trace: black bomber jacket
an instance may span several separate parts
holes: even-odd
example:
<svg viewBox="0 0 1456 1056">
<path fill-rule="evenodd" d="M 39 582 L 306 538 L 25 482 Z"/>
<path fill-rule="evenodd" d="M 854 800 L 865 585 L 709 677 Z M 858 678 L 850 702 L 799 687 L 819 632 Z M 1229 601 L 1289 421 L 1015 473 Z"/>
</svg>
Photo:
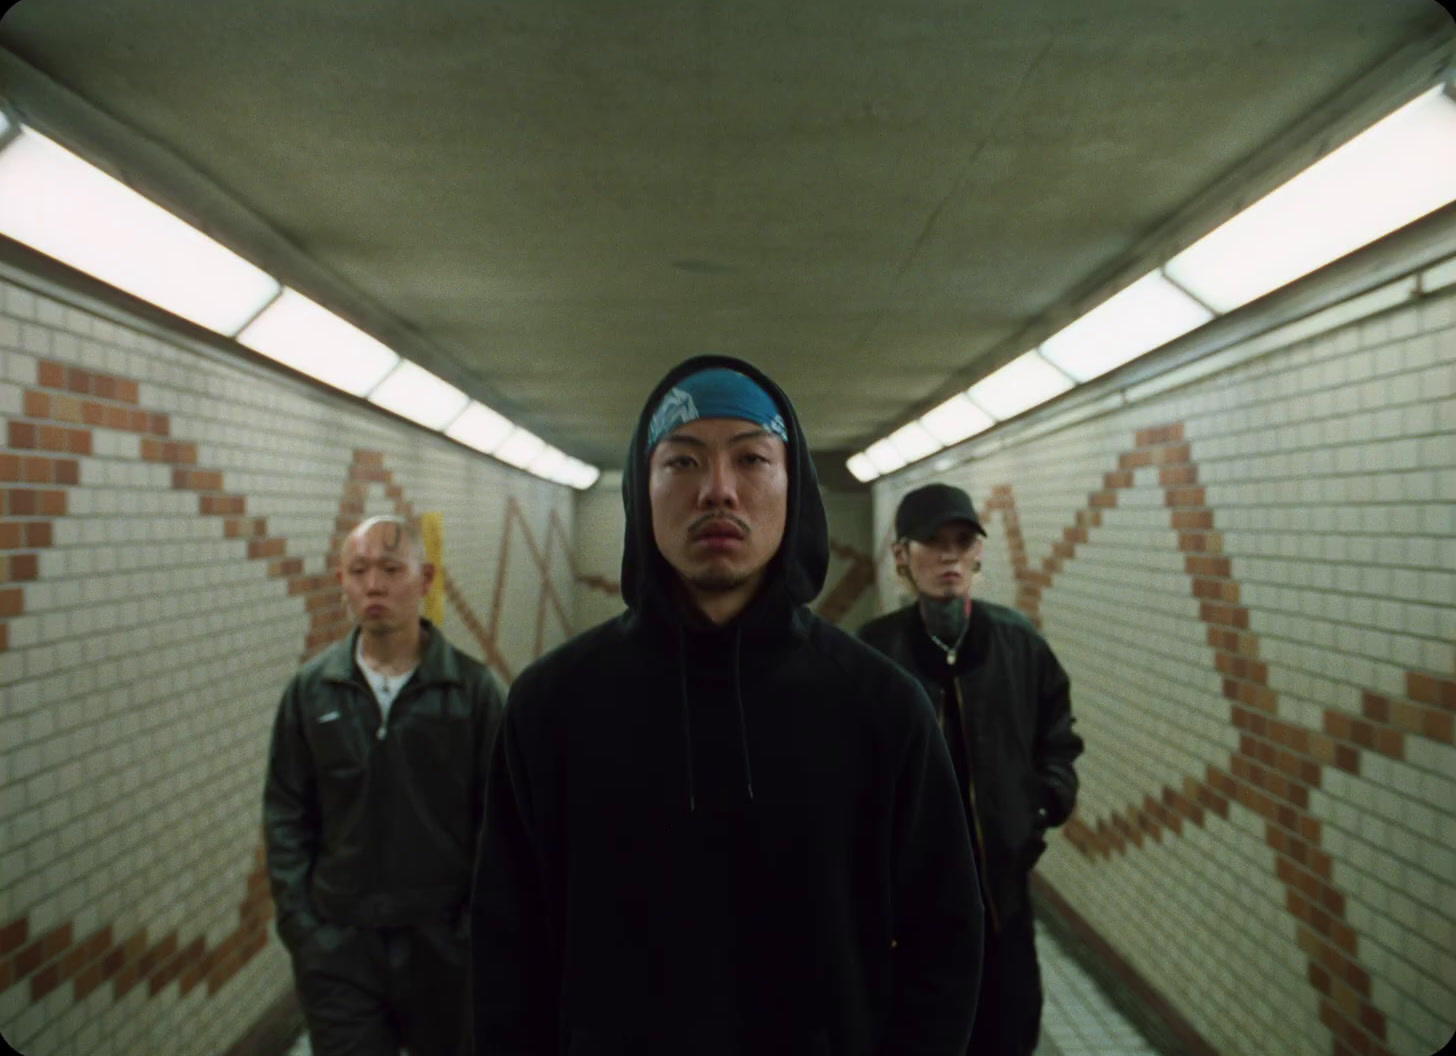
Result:
<svg viewBox="0 0 1456 1056">
<path fill-rule="evenodd" d="M 1073 762 L 1084 748 L 1082 738 L 1073 732 L 1069 679 L 1043 637 L 1021 613 L 1006 607 L 977 599 L 972 605 L 970 621 L 953 667 L 926 631 L 918 605 L 912 604 L 875 619 L 860 628 L 860 638 L 889 657 L 921 681 L 944 724 L 947 694 L 957 693 L 970 787 L 962 790 L 992 927 L 1024 910 L 1027 875 L 1045 847 L 1044 829 L 1063 823 L 1075 805 L 1078 781 Z"/>
<path fill-rule="evenodd" d="M 280 937 L 294 951 L 321 922 L 373 926 L 462 921 L 468 907 L 471 873 L 482 819 L 486 768 L 504 705 L 498 682 L 483 665 L 454 648 L 428 621 L 421 621 L 426 643 L 420 665 L 394 701 L 383 729 L 380 708 L 354 658 L 358 630 L 303 665 L 284 691 L 275 720 L 264 793 L 263 816 L 267 863 Z"/>
</svg>

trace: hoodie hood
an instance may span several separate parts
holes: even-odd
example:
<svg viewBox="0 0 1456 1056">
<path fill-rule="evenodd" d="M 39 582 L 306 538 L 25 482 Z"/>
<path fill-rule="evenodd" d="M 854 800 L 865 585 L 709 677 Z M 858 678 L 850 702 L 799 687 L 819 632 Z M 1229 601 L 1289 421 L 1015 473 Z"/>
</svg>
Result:
<svg viewBox="0 0 1456 1056">
<path fill-rule="evenodd" d="M 745 614 L 752 612 L 756 622 L 791 618 L 794 609 L 812 600 L 823 589 L 829 558 L 827 522 L 815 472 L 797 415 L 787 396 L 772 380 L 746 361 L 724 356 L 700 356 L 685 360 L 666 374 L 646 400 L 630 443 L 622 487 L 626 528 L 621 573 L 621 595 L 635 618 L 654 613 L 676 623 L 672 586 L 676 572 L 659 553 L 654 537 L 647 477 L 649 454 L 647 439 L 651 417 L 663 397 L 678 381 L 708 367 L 722 367 L 737 371 L 756 381 L 773 399 L 787 424 L 788 500 L 784 537 L 779 550 L 766 569 L 762 585 Z"/>
</svg>

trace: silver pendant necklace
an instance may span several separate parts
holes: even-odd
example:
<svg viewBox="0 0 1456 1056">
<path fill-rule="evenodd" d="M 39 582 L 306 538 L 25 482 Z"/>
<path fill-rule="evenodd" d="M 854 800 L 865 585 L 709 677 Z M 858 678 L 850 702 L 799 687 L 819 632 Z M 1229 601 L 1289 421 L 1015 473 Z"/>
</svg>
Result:
<svg viewBox="0 0 1456 1056">
<path fill-rule="evenodd" d="M 954 665 L 957 657 L 957 652 L 966 632 L 969 620 L 962 627 L 953 644 L 948 645 L 927 628 L 927 635 L 946 653 L 946 661 L 948 665 Z"/>
<path fill-rule="evenodd" d="M 945 663 L 955 665 L 955 652 L 961 648 L 961 639 L 965 637 L 965 629 L 962 625 L 961 634 L 955 635 L 955 644 L 947 645 L 934 635 L 930 628 L 925 629 L 926 634 L 930 636 L 930 640 L 940 647 L 945 651 Z"/>
</svg>

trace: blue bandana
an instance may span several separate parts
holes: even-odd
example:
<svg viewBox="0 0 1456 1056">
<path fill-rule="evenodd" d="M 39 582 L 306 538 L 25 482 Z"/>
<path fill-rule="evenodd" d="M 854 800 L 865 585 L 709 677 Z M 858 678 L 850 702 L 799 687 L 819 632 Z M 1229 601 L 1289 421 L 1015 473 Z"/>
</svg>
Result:
<svg viewBox="0 0 1456 1056">
<path fill-rule="evenodd" d="M 727 368 L 711 367 L 697 372 L 681 380 L 663 396 L 649 423 L 646 449 L 651 451 L 662 438 L 681 425 L 703 418 L 728 418 L 745 420 L 759 425 L 787 443 L 788 437 L 784 419 L 771 397 L 760 385 L 744 374 Z"/>
</svg>

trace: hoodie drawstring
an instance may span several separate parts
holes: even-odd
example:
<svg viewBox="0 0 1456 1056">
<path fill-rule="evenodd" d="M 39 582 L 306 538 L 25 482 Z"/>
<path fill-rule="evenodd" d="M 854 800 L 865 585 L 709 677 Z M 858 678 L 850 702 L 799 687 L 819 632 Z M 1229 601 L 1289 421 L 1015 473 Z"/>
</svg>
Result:
<svg viewBox="0 0 1456 1056">
<path fill-rule="evenodd" d="M 688 804 L 690 813 L 695 813 L 695 783 L 690 711 L 686 673 L 686 654 L 685 636 L 681 625 L 677 626 L 679 680 L 683 722 Z"/>
<path fill-rule="evenodd" d="M 686 770 L 688 807 L 690 813 L 695 813 L 696 805 L 691 712 L 688 692 L 686 666 L 686 644 L 684 632 L 680 624 L 677 628 L 679 685 L 682 710 L 684 746 Z M 748 747 L 745 712 L 741 692 L 741 627 L 735 627 L 733 637 L 733 689 L 738 721 L 747 797 L 749 802 L 754 802 L 751 760 Z"/>
<path fill-rule="evenodd" d="M 740 659 L 742 630 L 741 626 L 735 628 L 733 643 L 733 679 L 734 695 L 738 713 L 741 747 L 744 765 L 746 790 L 749 802 L 754 800 L 751 766 L 747 739 L 745 714 L 741 694 Z"/>
</svg>

